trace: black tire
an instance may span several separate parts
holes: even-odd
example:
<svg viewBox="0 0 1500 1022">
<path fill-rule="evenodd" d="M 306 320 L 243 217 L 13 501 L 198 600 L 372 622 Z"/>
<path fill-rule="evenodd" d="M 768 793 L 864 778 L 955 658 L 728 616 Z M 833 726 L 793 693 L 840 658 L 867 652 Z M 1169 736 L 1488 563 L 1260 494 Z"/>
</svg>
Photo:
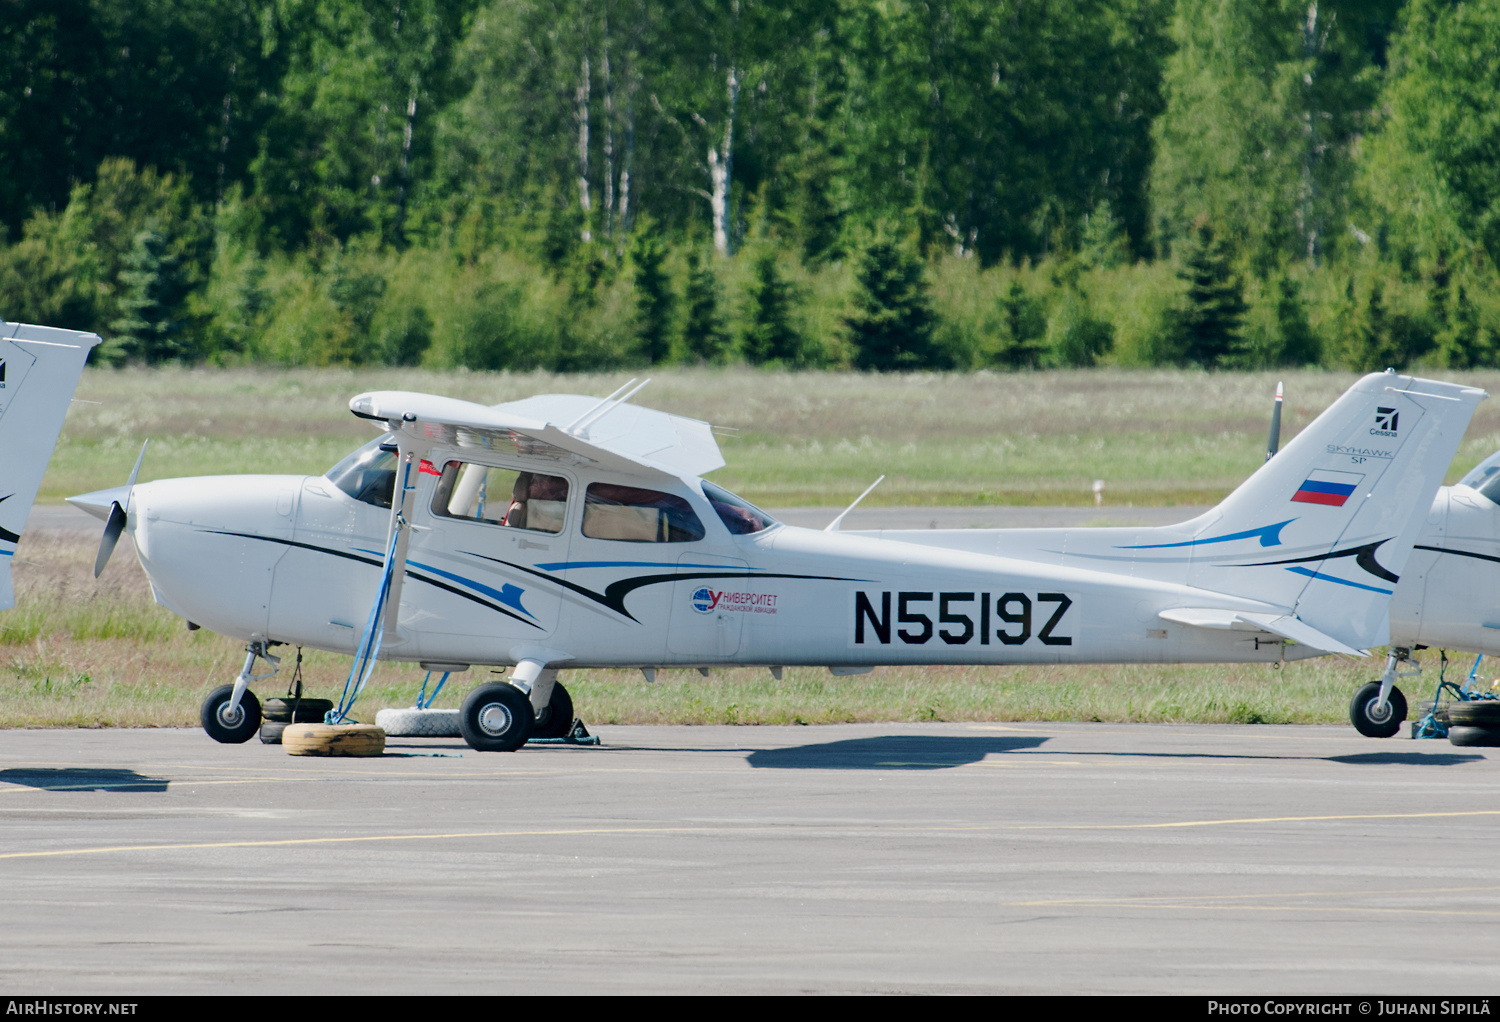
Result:
<svg viewBox="0 0 1500 1022">
<path fill-rule="evenodd" d="M 1473 747 L 1500 747 L 1500 728 L 1472 726 L 1455 726 L 1450 728 L 1448 736 L 1451 743 L 1456 746 Z"/>
<path fill-rule="evenodd" d="M 207 734 L 217 742 L 228 744 L 243 744 L 256 735 L 262 721 L 260 705 L 255 695 L 247 689 L 241 698 L 236 718 L 226 720 L 221 712 L 229 701 L 233 691 L 233 685 L 224 685 L 212 691 L 204 701 L 200 710 L 200 721 Z"/>
<path fill-rule="evenodd" d="M 478 751 L 513 751 L 522 747 L 532 734 L 535 717 L 528 696 L 518 688 L 507 683 L 486 683 L 473 690 L 466 698 L 460 710 L 460 726 L 465 742 Z"/>
<path fill-rule="evenodd" d="M 574 709 L 570 694 L 561 683 L 554 683 L 548 705 L 536 717 L 531 737 L 538 738 L 562 738 L 568 734 L 572 727 Z"/>
<path fill-rule="evenodd" d="M 289 722 L 270 720 L 263 720 L 259 732 L 260 739 L 263 744 L 282 745 L 282 734 L 289 725 Z"/>
<path fill-rule="evenodd" d="M 262 716 L 264 720 L 286 723 L 323 723 L 326 713 L 334 708 L 333 701 L 325 699 L 305 698 L 299 700 L 279 697 L 266 700 L 262 705 Z"/>
<path fill-rule="evenodd" d="M 1448 717 L 1452 724 L 1477 727 L 1500 726 L 1500 700 L 1482 699 L 1478 700 L 1452 702 L 1448 707 Z"/>
<path fill-rule="evenodd" d="M 1386 738 L 1396 735 L 1407 714 L 1407 704 L 1403 694 L 1396 688 L 1391 689 L 1385 710 L 1385 714 L 1377 717 L 1374 713 L 1381 685 L 1377 680 L 1362 686 L 1355 694 L 1350 704 L 1350 719 L 1356 730 L 1365 737 Z"/>
</svg>

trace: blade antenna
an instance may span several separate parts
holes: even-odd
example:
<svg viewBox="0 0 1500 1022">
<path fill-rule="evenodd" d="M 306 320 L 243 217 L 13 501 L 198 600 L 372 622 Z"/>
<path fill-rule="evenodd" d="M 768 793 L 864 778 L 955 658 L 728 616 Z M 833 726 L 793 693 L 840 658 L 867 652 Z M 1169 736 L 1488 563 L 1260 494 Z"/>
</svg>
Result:
<svg viewBox="0 0 1500 1022">
<path fill-rule="evenodd" d="M 1266 460 L 1268 461 L 1278 452 L 1283 402 L 1283 384 L 1279 381 L 1276 387 L 1273 409 L 1267 444 Z"/>
<path fill-rule="evenodd" d="M 829 532 L 835 532 L 840 531 L 840 522 L 871 492 L 885 479 L 887 475 L 883 474 L 868 487 L 822 531 Z"/>
</svg>

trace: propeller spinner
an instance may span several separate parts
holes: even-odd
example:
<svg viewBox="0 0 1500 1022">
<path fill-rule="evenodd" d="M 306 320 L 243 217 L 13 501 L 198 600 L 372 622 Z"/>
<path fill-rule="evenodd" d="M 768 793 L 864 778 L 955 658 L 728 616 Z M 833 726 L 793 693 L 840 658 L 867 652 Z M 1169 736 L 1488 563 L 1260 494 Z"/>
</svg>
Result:
<svg viewBox="0 0 1500 1022">
<path fill-rule="evenodd" d="M 94 565 L 94 576 L 98 578 L 107 564 L 127 523 L 131 495 L 143 462 L 148 440 L 143 445 L 125 486 L 67 499 L 69 502 L 97 517 L 105 519 L 106 524 Z"/>
</svg>

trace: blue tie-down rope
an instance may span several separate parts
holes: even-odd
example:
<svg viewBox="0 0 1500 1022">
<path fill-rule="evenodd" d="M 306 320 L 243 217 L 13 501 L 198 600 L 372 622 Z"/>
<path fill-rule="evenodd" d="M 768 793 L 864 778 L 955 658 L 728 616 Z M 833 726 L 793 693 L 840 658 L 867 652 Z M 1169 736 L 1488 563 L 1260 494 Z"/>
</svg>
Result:
<svg viewBox="0 0 1500 1022">
<path fill-rule="evenodd" d="M 426 696 L 426 689 L 431 677 L 432 671 L 428 671 L 423 681 L 421 690 L 416 700 L 416 709 L 430 709 L 449 676 L 450 672 L 444 672 L 431 696 Z"/>
<path fill-rule="evenodd" d="M 325 723 L 338 724 L 348 721 L 348 715 L 373 671 L 380 647 L 383 630 L 381 626 L 381 612 L 389 596 L 395 560 L 395 549 L 399 536 L 399 528 L 393 532 L 382 574 L 380 586 L 337 707 L 326 714 Z"/>
</svg>

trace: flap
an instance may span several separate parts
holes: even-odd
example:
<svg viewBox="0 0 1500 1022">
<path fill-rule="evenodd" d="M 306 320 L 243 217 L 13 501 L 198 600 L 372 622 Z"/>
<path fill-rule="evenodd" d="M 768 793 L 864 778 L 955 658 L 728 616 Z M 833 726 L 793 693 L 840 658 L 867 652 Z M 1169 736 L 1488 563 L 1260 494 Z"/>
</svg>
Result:
<svg viewBox="0 0 1500 1022">
<path fill-rule="evenodd" d="M 1355 649 L 1340 641 L 1319 631 L 1292 615 L 1243 611 L 1215 608 L 1174 608 L 1159 612 L 1158 617 L 1164 620 L 1196 627 L 1250 631 L 1267 631 L 1308 647 L 1334 653 L 1368 657 L 1368 651 Z"/>
</svg>

